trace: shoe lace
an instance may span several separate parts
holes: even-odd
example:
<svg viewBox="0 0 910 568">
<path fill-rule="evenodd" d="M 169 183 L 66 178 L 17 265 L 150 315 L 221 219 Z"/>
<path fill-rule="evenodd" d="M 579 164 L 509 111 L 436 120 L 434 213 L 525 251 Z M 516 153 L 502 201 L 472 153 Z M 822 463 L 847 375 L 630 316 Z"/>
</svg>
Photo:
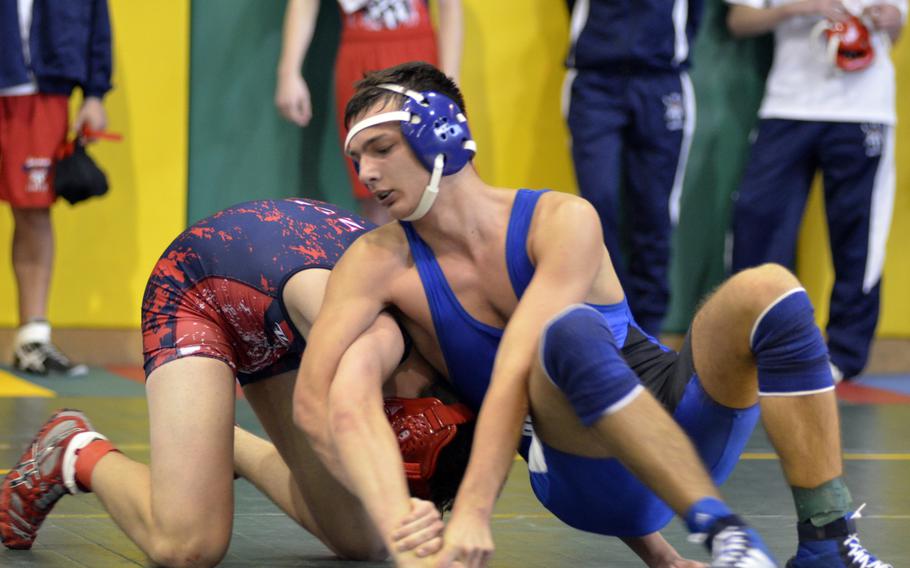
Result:
<svg viewBox="0 0 910 568">
<path fill-rule="evenodd" d="M 720 532 L 715 538 L 715 541 L 719 540 L 720 547 L 715 547 L 715 563 L 724 566 L 728 565 L 732 567 L 737 566 L 739 561 L 745 556 L 750 546 L 748 535 L 743 531 L 737 527 L 730 527 Z"/>
<path fill-rule="evenodd" d="M 42 349 L 47 359 L 52 359 L 61 365 L 67 367 L 73 366 L 68 357 L 64 354 L 52 343 L 47 343 L 42 346 Z"/>
<path fill-rule="evenodd" d="M 27 491 L 33 491 L 39 485 L 36 481 L 40 471 L 38 462 L 35 457 L 39 451 L 37 443 L 32 443 L 31 448 L 31 455 L 32 457 L 19 463 L 12 469 L 10 473 L 16 472 L 16 479 L 11 482 L 13 486 L 25 485 Z"/>
<path fill-rule="evenodd" d="M 730 526 L 715 535 L 712 548 L 714 555 L 712 566 L 726 566 L 732 568 L 739 568 L 741 562 L 748 559 L 749 551 L 753 548 L 750 536 L 739 526 Z M 686 538 L 690 543 L 703 544 L 707 539 L 708 533 L 692 533 Z"/>
<path fill-rule="evenodd" d="M 45 514 L 57 501 L 67 493 L 66 488 L 61 484 L 56 484 L 42 491 L 39 487 L 34 489 L 33 490 L 35 508 L 39 511 Z"/>
<path fill-rule="evenodd" d="M 861 543 L 858 534 L 854 533 L 849 535 L 843 542 L 847 556 L 851 561 L 851 565 L 857 568 L 893 568 L 892 565 L 879 560 L 866 550 Z M 862 518 L 861 512 L 866 505 L 864 502 L 851 516 L 851 519 L 857 519 Z"/>
<path fill-rule="evenodd" d="M 891 564 L 886 563 L 877 559 L 863 547 L 859 539 L 858 535 L 854 534 L 848 537 L 843 543 L 847 550 L 847 556 L 851 561 L 851 566 L 858 568 L 894 568 Z"/>
</svg>

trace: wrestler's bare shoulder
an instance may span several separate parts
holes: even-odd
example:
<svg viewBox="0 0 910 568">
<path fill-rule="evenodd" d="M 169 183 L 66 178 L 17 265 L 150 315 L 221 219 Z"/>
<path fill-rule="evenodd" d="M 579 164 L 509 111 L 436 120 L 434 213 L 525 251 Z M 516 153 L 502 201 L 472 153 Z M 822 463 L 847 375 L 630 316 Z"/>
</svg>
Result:
<svg viewBox="0 0 910 568">
<path fill-rule="evenodd" d="M 555 191 L 550 191 L 541 196 L 537 210 L 535 214 L 534 225 L 541 228 L 550 227 L 554 225 L 561 225 L 585 230 L 595 224 L 599 225 L 599 218 L 595 209 L 588 201 L 576 195 Z"/>
<path fill-rule="evenodd" d="M 356 259 L 360 262 L 368 261 L 373 265 L 406 266 L 410 255 L 409 245 L 405 234 L 399 223 L 393 222 L 381 226 L 364 234 L 355 241 L 345 254 L 345 258 Z"/>
</svg>

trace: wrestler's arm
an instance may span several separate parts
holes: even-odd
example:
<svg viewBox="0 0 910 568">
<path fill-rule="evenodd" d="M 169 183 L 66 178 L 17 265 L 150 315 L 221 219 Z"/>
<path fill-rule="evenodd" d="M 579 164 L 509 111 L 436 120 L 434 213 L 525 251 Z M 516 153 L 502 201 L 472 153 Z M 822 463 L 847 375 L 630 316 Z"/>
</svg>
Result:
<svg viewBox="0 0 910 568">
<path fill-rule="evenodd" d="M 336 265 L 329 279 L 322 307 L 311 329 L 298 373 L 294 394 L 294 421 L 308 436 L 314 449 L 332 473 L 340 479 L 344 478 L 332 444 L 328 416 L 330 388 L 343 355 L 359 336 L 370 327 L 384 308 L 388 295 L 388 284 L 392 278 L 395 267 L 387 247 L 376 243 L 379 229 L 363 236 L 352 245 Z"/>
<path fill-rule="evenodd" d="M 397 544 L 431 554 L 440 548 L 442 526 L 439 512 L 431 502 L 409 498 L 407 489 L 397 490 L 396 483 L 404 479 L 398 447 L 382 408 L 383 381 L 394 373 L 395 380 L 388 379 L 389 385 L 399 383 L 402 373 L 395 370 L 402 356 L 404 341 L 396 323 L 388 314 L 381 314 L 373 324 L 347 351 L 341 361 L 330 391 L 330 405 L 329 416 L 330 426 L 339 417 L 345 424 L 357 421 L 357 427 L 343 426 L 341 433 L 335 431 L 334 446 L 344 449 L 340 454 L 343 477 L 339 479 L 364 505 L 364 509 L 386 548 L 390 550 L 388 534 L 391 529 L 383 525 L 391 519 L 402 518 L 405 511 L 410 520 L 407 540 Z M 312 324 L 316 319 L 323 300 L 330 271 L 323 269 L 307 269 L 292 276 L 283 290 L 283 299 L 288 313 L 300 333 L 309 339 Z M 322 539 L 335 550 L 360 549 L 374 542 L 376 537 L 357 531 L 326 531 Z M 408 380 L 414 384 L 411 390 L 432 379 L 431 372 L 408 365 Z M 330 494 L 310 494 L 308 498 L 325 500 L 320 510 L 332 510 L 336 495 Z M 371 491 L 374 485 L 387 489 L 381 492 Z M 387 437 L 392 444 L 376 443 Z M 346 510 L 336 508 L 336 514 L 344 515 Z"/>
<path fill-rule="evenodd" d="M 600 268 L 603 256 L 602 229 L 596 213 L 590 203 L 573 196 L 551 193 L 542 197 L 532 226 L 529 247 L 535 266 L 535 274 L 506 327 L 495 361 L 491 381 L 478 417 L 473 449 L 464 480 L 457 495 L 451 520 L 445 534 L 445 547 L 442 554 L 443 564 L 462 558 L 468 566 L 483 566 L 494 549 L 488 525 L 498 493 L 510 469 L 524 419 L 528 412 L 528 380 L 536 357 L 540 333 L 546 322 L 567 306 L 583 301 L 589 292 Z"/>
<path fill-rule="evenodd" d="M 436 508 L 429 502 L 410 499 L 398 443 L 383 409 L 382 387 L 385 380 L 393 374 L 404 352 L 404 340 L 397 324 L 391 316 L 383 312 L 364 334 L 357 339 L 345 353 L 330 388 L 329 401 L 329 417 L 332 436 L 349 489 L 360 499 L 398 566 L 414 559 L 413 555 L 399 550 L 416 548 L 421 555 L 434 553 L 441 547 L 442 519 Z M 417 512 L 415 522 L 409 525 L 408 537 L 402 541 L 394 541 L 393 535 L 403 519 Z"/>
</svg>

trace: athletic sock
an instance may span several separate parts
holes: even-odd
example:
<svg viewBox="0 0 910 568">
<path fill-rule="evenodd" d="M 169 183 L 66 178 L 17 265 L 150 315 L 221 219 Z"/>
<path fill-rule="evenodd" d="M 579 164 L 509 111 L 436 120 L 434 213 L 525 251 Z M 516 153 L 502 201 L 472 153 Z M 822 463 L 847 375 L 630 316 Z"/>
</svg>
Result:
<svg viewBox="0 0 910 568">
<path fill-rule="evenodd" d="M 16 347 L 31 343 L 50 343 L 51 331 L 51 327 L 48 321 L 44 319 L 32 319 L 19 328 L 16 335 L 15 342 Z"/>
<path fill-rule="evenodd" d="M 92 431 L 86 431 L 75 435 L 66 448 L 63 459 L 63 481 L 69 492 L 75 494 L 92 491 L 91 478 L 94 469 L 100 459 L 112 451 L 119 451 L 102 434 Z"/>
<path fill-rule="evenodd" d="M 705 497 L 693 504 L 685 513 L 684 520 L 690 532 L 705 534 L 709 533 L 714 524 L 720 519 L 730 517 L 734 515 L 731 509 L 721 500 L 713 497 Z"/>
</svg>

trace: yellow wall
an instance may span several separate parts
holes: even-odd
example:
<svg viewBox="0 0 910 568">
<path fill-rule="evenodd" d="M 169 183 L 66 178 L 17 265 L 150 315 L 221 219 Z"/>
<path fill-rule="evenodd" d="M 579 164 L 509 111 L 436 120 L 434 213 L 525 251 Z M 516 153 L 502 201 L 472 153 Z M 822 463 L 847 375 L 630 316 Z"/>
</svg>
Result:
<svg viewBox="0 0 910 568">
<path fill-rule="evenodd" d="M 122 143 L 100 142 L 90 150 L 108 175 L 111 189 L 106 197 L 72 206 L 62 201 L 52 209 L 57 240 L 57 253 L 48 315 L 55 325 L 74 327 L 138 327 L 141 296 L 150 270 L 165 247 L 184 226 L 186 214 L 189 30 L 189 1 L 169 0 L 158 2 L 137 2 L 133 0 L 109 0 L 114 36 L 115 88 L 106 99 L 110 130 L 124 134 Z M 10 258 L 12 219 L 5 206 L 0 223 L 0 326 L 17 326 L 16 298 Z"/>
<path fill-rule="evenodd" d="M 892 54 L 895 63 L 897 76 L 897 107 L 899 120 L 896 129 L 896 146 L 895 151 L 897 182 L 893 219 L 887 249 L 882 288 L 881 318 L 878 329 L 878 336 L 910 337 L 910 246 L 910 139 L 910 41 L 905 39 L 898 42 Z M 800 238 L 798 253 L 798 274 L 806 286 L 817 309 L 817 320 L 821 326 L 826 322 L 828 313 L 827 299 L 833 282 L 833 272 L 830 253 L 827 243 L 827 229 L 823 214 L 820 186 L 817 182 L 811 196 Z"/>
<path fill-rule="evenodd" d="M 545 0 L 464 0 L 465 26 L 464 62 L 461 80 L 472 131 L 479 147 L 476 163 L 482 175 L 492 184 L 509 187 L 545 187 L 572 192 L 576 190 L 568 143 L 568 133 L 559 108 L 566 52 L 568 47 L 568 14 L 564 3 Z"/>
</svg>

